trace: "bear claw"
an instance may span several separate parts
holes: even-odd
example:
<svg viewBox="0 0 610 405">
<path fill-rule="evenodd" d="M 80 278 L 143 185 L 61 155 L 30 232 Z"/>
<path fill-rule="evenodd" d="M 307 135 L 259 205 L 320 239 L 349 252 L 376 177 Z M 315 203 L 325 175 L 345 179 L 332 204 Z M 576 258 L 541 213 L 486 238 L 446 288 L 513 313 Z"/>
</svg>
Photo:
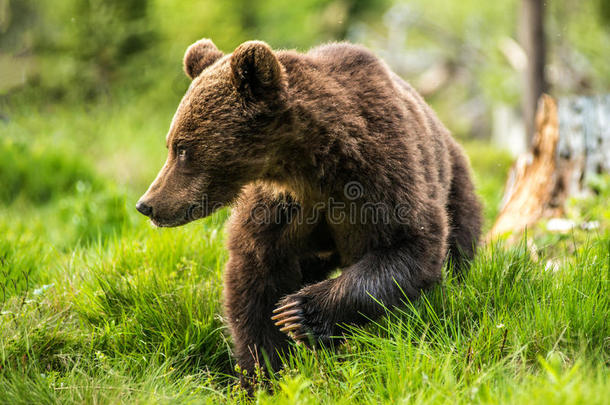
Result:
<svg viewBox="0 0 610 405">
<path fill-rule="evenodd" d="M 272 317 L 271 319 L 275 321 L 276 320 L 281 320 L 284 318 L 295 315 L 296 314 L 298 314 L 302 311 L 299 309 L 293 309 L 278 314 L 273 316 Z"/>
<path fill-rule="evenodd" d="M 280 331 L 287 334 L 287 335 L 298 343 L 310 335 L 304 331 L 302 323 L 303 322 L 302 311 L 299 306 L 301 302 L 297 301 L 293 301 L 283 305 L 273 310 L 274 316 L 271 317 L 271 320 L 275 321 L 274 325 L 280 327 Z"/>
<path fill-rule="evenodd" d="M 290 332 L 294 330 L 299 329 L 301 328 L 301 324 L 290 324 L 280 329 L 281 332 Z"/>
<path fill-rule="evenodd" d="M 297 301 L 293 301 L 280 307 L 273 310 L 273 313 L 280 313 L 285 310 L 293 307 L 299 304 Z"/>
<path fill-rule="evenodd" d="M 307 333 L 303 333 L 296 335 L 292 334 L 291 337 L 293 339 L 298 343 L 301 343 L 306 338 L 309 336 Z"/>
<path fill-rule="evenodd" d="M 292 317 L 280 320 L 275 323 L 276 326 L 280 326 L 280 325 L 293 323 L 293 322 L 302 320 L 303 319 L 299 316 L 294 316 Z"/>
</svg>

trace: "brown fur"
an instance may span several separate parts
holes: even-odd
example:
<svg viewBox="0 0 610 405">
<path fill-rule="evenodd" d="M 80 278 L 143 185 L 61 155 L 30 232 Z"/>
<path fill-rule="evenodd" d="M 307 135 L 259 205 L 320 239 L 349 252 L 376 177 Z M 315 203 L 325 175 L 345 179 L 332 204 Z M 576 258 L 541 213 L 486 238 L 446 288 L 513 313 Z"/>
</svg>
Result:
<svg viewBox="0 0 610 405">
<path fill-rule="evenodd" d="M 185 57 L 185 72 L 194 78 L 175 115 L 167 139 L 168 161 L 137 207 L 160 226 L 175 226 L 208 215 L 222 205 L 234 204 L 228 235 L 230 256 L 225 275 L 225 308 L 239 364 L 249 372 L 266 357 L 273 369 L 279 366 L 278 354 L 287 349 L 289 339 L 270 318 L 279 301 L 279 326 L 291 326 L 288 335 L 297 340 L 326 340 L 341 333 L 340 324 L 360 325 L 383 314 L 383 309 L 371 296 L 389 307 L 400 305 L 403 298 L 416 299 L 422 291 L 440 280 L 442 265 L 448 255 L 457 270 L 472 256 L 480 233 L 481 217 L 464 153 L 420 96 L 367 49 L 344 43 L 325 45 L 303 54 L 292 51 L 272 51 L 264 42 L 246 42 L 226 57 L 208 39 L 192 45 Z M 363 211 L 368 203 L 401 208 L 402 216 L 385 221 L 373 221 L 370 216 L 336 219 L 327 204 L 331 201 Z M 350 196 L 345 187 L 357 185 L 357 196 Z M 339 267 L 342 275 L 328 280 L 329 273 Z M 256 213 L 260 211 L 269 217 L 263 221 Z"/>
</svg>

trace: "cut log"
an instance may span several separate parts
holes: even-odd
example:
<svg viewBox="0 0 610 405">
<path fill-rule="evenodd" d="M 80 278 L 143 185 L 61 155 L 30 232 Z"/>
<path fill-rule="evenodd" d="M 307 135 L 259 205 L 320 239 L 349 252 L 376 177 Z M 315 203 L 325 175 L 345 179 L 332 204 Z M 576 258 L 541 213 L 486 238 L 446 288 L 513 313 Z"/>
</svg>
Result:
<svg viewBox="0 0 610 405">
<path fill-rule="evenodd" d="M 562 215 L 567 197 L 580 192 L 586 189 L 587 178 L 592 175 L 610 171 L 610 96 L 594 97 L 581 97 L 562 99 L 557 103 L 551 96 L 543 95 L 539 100 L 536 118 L 536 129 L 530 151 L 518 157 L 509 174 L 499 216 L 488 235 L 487 240 L 503 235 L 517 233 L 533 225 L 542 218 L 558 217 Z"/>
</svg>

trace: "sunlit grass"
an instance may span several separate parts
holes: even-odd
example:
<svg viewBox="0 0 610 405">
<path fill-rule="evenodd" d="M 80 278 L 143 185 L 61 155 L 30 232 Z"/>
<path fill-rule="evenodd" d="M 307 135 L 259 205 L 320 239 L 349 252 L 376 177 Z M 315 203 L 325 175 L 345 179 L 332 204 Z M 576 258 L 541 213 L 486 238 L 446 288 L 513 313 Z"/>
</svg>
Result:
<svg viewBox="0 0 610 405">
<path fill-rule="evenodd" d="M 523 246 L 507 249 L 492 245 L 480 253 L 465 281 L 448 280 L 415 303 L 364 329 L 352 330 L 346 344 L 335 351 L 298 348 L 296 355 L 286 359 L 287 368 L 271 384 L 275 393 L 259 392 L 261 403 L 357 403 L 410 401 L 415 402 L 520 402 L 531 398 L 572 402 L 589 401 L 602 403 L 603 393 L 610 393 L 607 384 L 610 328 L 606 318 L 610 310 L 609 270 L 610 235 L 601 235 L 580 246 L 557 270 L 546 269 L 544 258 L 533 259 Z M 54 257 L 53 284 L 43 288 L 32 286 L 24 300 L 18 294 L 3 304 L 0 338 L 0 386 L 6 402 L 48 400 L 64 402 L 171 401 L 244 399 L 233 376 L 228 336 L 221 320 L 220 296 L 221 270 L 226 258 L 219 221 L 166 231 L 154 230 L 143 224 L 130 234 L 110 239 L 96 247 L 77 248 L 69 258 L 62 254 Z"/>
</svg>

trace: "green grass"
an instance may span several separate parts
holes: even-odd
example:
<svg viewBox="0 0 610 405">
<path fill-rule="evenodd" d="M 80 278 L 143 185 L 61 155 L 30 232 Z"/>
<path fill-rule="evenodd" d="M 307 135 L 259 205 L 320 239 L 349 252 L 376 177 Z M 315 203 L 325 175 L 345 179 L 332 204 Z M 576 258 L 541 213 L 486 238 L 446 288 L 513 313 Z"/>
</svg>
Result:
<svg viewBox="0 0 610 405">
<path fill-rule="evenodd" d="M 132 207 L 164 159 L 163 132 L 171 117 L 171 105 L 147 121 L 141 98 L 132 103 L 75 107 L 56 106 L 49 112 L 19 105 L 10 110 L 11 121 L 0 125 L 0 178 L 3 184 L 0 212 L 0 403 L 239 403 L 247 400 L 234 375 L 231 341 L 222 318 L 222 270 L 228 256 L 224 246 L 224 225 L 228 210 L 178 229 L 154 229 Z M 593 179 L 597 195 L 570 201 L 567 214 L 576 221 L 599 221 L 600 227 L 593 231 L 576 230 L 567 234 L 548 234 L 542 225 L 530 231 L 530 240 L 512 248 L 490 245 L 480 251 L 465 281 L 449 279 L 417 301 L 362 329 L 351 330 L 346 343 L 336 350 L 295 348 L 297 354 L 287 359 L 285 369 L 255 395 L 262 404 L 323 403 L 604 403 L 610 394 L 610 213 L 607 203 L 610 193 L 609 178 Z M 486 145 L 467 143 L 479 192 L 486 205 L 487 227 L 496 214 L 510 158 Z"/>
<path fill-rule="evenodd" d="M 494 220 L 498 215 L 501 201 L 504 191 L 504 187 L 508 171 L 512 163 L 512 158 L 507 152 L 499 150 L 485 143 L 472 141 L 462 143 L 465 149 L 470 158 L 473 169 L 473 175 L 478 194 L 483 202 L 484 224 L 484 230 L 490 229 Z"/>
<path fill-rule="evenodd" d="M 464 282 L 449 280 L 403 311 L 394 312 L 376 324 L 353 332 L 345 345 L 336 351 L 299 349 L 297 355 L 287 359 L 287 369 L 272 383 L 274 394 L 259 392 L 261 403 L 281 403 L 418 402 L 520 402 L 524 401 L 599 402 L 610 392 L 608 377 L 610 325 L 607 318 L 610 308 L 610 234 L 597 236 L 576 249 L 555 272 L 546 268 L 546 259 L 533 260 L 527 249 L 491 247 L 481 252 Z M 226 258 L 219 224 L 210 220 L 181 229 L 165 231 L 152 230 L 144 226 L 92 248 L 77 248 L 69 255 L 56 254 L 47 287 L 31 286 L 26 295 L 17 294 L 4 303 L 1 316 L 0 347 L 0 390 L 6 403 L 47 401 L 111 403 L 133 401 L 145 402 L 224 401 L 244 399 L 230 373 L 233 367 L 228 337 L 221 320 L 220 299 L 221 270 Z"/>
</svg>

